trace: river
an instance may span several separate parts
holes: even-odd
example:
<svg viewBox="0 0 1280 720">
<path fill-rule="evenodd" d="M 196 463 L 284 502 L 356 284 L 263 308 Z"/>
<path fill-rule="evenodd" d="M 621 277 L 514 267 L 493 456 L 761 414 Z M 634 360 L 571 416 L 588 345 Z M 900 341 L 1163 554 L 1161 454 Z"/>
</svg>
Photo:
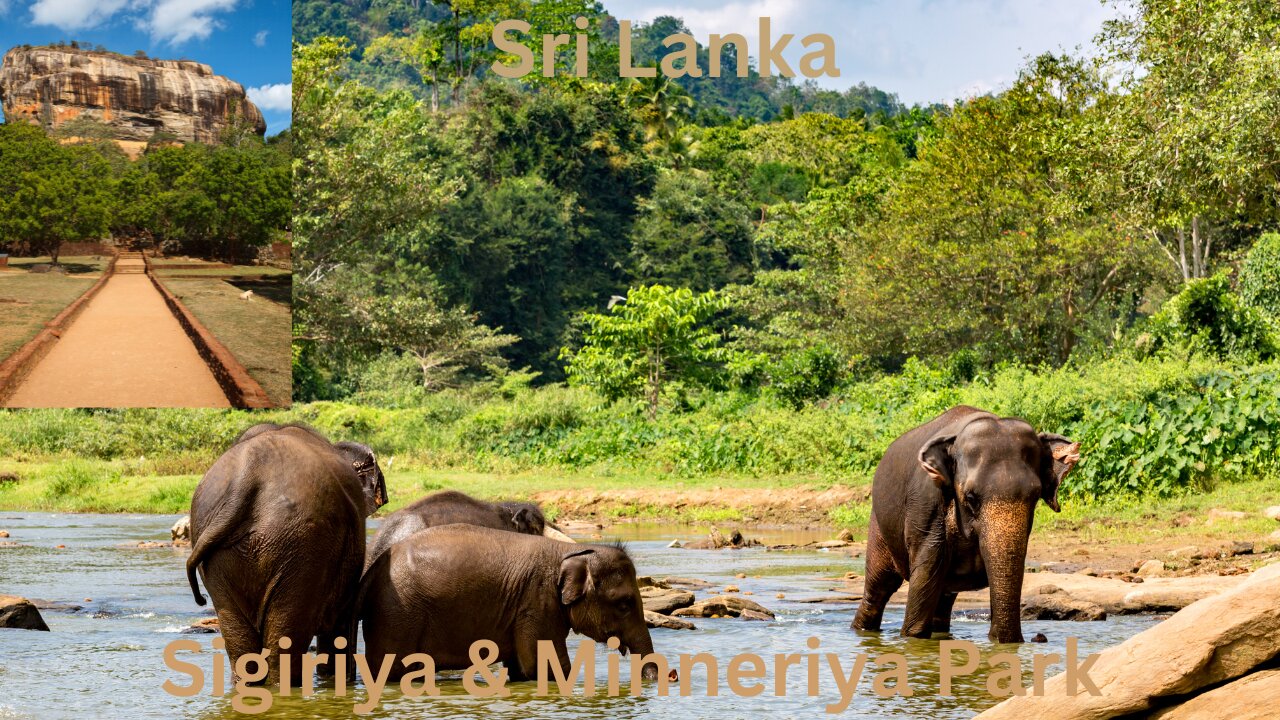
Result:
<svg viewBox="0 0 1280 720">
<path fill-rule="evenodd" d="M 512 683 L 509 698 L 474 698 L 463 690 L 459 672 L 441 675 L 439 697 L 408 697 L 389 686 L 372 717 L 611 718 L 720 718 L 817 716 L 840 697 L 823 659 L 817 697 L 806 695 L 806 664 L 794 666 L 787 675 L 785 698 L 775 694 L 773 655 L 781 653 L 837 653 L 847 674 L 857 654 L 903 653 L 908 659 L 911 696 L 878 697 L 871 689 L 872 676 L 882 669 L 869 661 L 847 713 L 863 718 L 968 718 L 998 701 L 986 692 L 986 663 L 972 676 L 958 679 L 954 697 L 938 696 L 938 641 L 898 638 L 902 607 L 888 608 L 883 635 L 859 635 L 848 629 L 856 604 L 801 604 L 800 599 L 831 595 L 845 571 L 862 571 L 861 561 L 838 551 L 695 550 L 667 548 L 671 540 L 699 538 L 698 528 L 622 525 L 602 531 L 606 540 L 624 540 L 641 575 L 697 577 L 718 585 L 735 584 L 778 615 L 775 622 L 698 618 L 696 631 L 653 630 L 655 648 L 674 663 L 682 653 L 710 653 L 720 660 L 719 696 L 708 698 L 708 682 L 701 666 L 691 675 L 691 695 L 656 697 L 651 686 L 644 697 L 605 697 L 607 654 L 598 648 L 596 697 L 535 697 L 535 683 Z M 209 635 L 182 635 L 180 631 L 212 612 L 195 605 L 184 577 L 185 548 L 138 549 L 138 541 L 166 541 L 176 516 L 59 514 L 0 511 L 0 524 L 21 546 L 0 549 L 0 592 L 73 605 L 81 608 L 41 611 L 52 633 L 0 629 L 0 718 L 237 718 L 229 697 L 200 696 L 179 699 L 161 689 L 166 678 L 185 685 L 190 679 L 165 667 L 162 656 L 165 645 L 180 638 L 197 640 L 207 654 L 182 656 L 209 669 Z M 1096 652 L 1155 624 L 1155 617 L 1127 616 L 1094 623 L 1024 622 L 1024 634 L 1045 633 L 1049 643 L 997 647 L 988 642 L 986 621 L 962 618 L 953 622 L 953 637 L 976 642 L 984 654 L 1017 651 L 1029 686 L 1032 653 L 1063 652 L 1068 636 L 1078 637 L 1080 653 Z M 348 717 L 354 704 L 366 699 L 363 687 L 346 697 L 335 697 L 332 687 L 321 687 L 312 698 L 275 698 L 265 718 Z M 754 698 L 736 696 L 724 677 L 730 657 L 751 652 L 766 659 L 765 692 Z M 748 535 L 776 543 L 823 539 L 822 535 L 746 529 Z M 821 641 L 817 651 L 809 650 L 810 637 Z M 571 650 L 580 638 L 570 636 Z"/>
</svg>

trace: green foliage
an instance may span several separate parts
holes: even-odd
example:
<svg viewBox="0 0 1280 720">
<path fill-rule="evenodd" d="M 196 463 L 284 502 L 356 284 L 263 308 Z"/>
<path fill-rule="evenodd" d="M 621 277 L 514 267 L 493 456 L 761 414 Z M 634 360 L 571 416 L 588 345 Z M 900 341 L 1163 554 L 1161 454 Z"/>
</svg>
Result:
<svg viewBox="0 0 1280 720">
<path fill-rule="evenodd" d="M 1274 369 L 1251 372 L 1216 371 L 1196 378 L 1183 393 L 1159 394 L 1134 400 L 1101 404 L 1087 421 L 1079 423 L 1074 439 L 1082 443 L 1082 461 L 1063 486 L 1064 495 L 1091 500 L 1107 500 L 1119 495 L 1168 495 L 1207 488 L 1213 483 L 1253 477 L 1280 469 L 1280 377 Z"/>
<path fill-rule="evenodd" d="M 1280 320 L 1280 233 L 1271 233 L 1262 236 L 1250 250 L 1247 255 L 1239 276 L 1239 287 L 1241 298 L 1245 303 L 1266 313 L 1273 319 Z"/>
<path fill-rule="evenodd" d="M 651 419 L 655 417 L 666 385 L 672 382 L 695 386 L 711 383 L 715 373 L 713 363 L 721 357 L 720 338 L 707 323 L 714 315 L 725 308 L 725 301 L 712 290 L 696 295 L 688 289 L 655 285 L 631 288 L 625 300 L 617 301 L 608 314 L 585 313 L 580 317 L 585 328 L 580 349 L 565 348 L 562 352 L 570 382 L 594 388 L 611 402 L 625 398 L 644 399 Z"/>
<path fill-rule="evenodd" d="M 1236 357 L 1246 361 L 1269 358 L 1275 355 L 1278 349 L 1274 331 L 1256 308 L 1244 304 L 1232 290 L 1228 277 L 1221 273 L 1212 277 L 1189 282 L 1179 294 L 1169 300 L 1152 319 L 1151 325 L 1156 337 L 1170 343 L 1213 354 L 1219 357 Z"/>
<path fill-rule="evenodd" d="M 637 278 L 642 282 L 684 286 L 699 292 L 723 287 L 728 284 L 749 281 L 756 266 L 751 228 L 746 208 L 740 204 L 718 196 L 705 176 L 695 173 L 666 172 L 661 174 L 651 196 L 642 202 L 632 235 L 632 250 Z"/>
<path fill-rule="evenodd" d="M 788 404 L 798 409 L 809 402 L 827 397 L 837 386 L 842 378 L 843 365 L 838 353 L 830 347 L 820 345 L 784 355 L 769 368 L 769 389 Z"/>
</svg>

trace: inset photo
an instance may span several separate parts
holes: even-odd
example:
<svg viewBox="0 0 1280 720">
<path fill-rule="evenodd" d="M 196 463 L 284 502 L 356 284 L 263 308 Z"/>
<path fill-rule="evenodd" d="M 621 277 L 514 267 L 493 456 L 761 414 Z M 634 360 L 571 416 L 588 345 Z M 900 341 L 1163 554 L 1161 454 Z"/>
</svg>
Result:
<svg viewBox="0 0 1280 720">
<path fill-rule="evenodd" d="M 291 396 L 291 92 L 289 5 L 268 2 L 251 9 L 195 11 L 177 19 L 144 4 L 107 18 L 60 11 L 55 1 L 10 4 L 0 27 L 0 324 L 0 408 L 215 407 L 259 408 L 288 406 Z"/>
</svg>

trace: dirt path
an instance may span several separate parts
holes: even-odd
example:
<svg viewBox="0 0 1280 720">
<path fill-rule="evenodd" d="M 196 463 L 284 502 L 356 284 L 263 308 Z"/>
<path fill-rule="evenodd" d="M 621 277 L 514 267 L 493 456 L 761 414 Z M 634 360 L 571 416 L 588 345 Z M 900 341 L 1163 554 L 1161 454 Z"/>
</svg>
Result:
<svg viewBox="0 0 1280 720">
<path fill-rule="evenodd" d="M 120 259 L 113 275 L 8 400 L 8 407 L 229 407 L 229 402 L 207 366 L 147 276 L 140 271 L 142 260 Z"/>
</svg>

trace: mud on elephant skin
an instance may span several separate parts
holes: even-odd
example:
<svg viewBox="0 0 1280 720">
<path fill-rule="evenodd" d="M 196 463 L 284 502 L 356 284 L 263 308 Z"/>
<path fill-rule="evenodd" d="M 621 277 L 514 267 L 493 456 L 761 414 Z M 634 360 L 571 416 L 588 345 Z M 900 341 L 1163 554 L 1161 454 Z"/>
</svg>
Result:
<svg viewBox="0 0 1280 720">
<path fill-rule="evenodd" d="M 583 544 L 570 545 L 546 538 L 460 524 L 429 528 L 391 546 L 366 572 L 361 584 L 359 604 L 367 656 L 374 665 L 391 653 L 399 659 L 391 665 L 391 679 L 401 678 L 406 671 L 402 659 L 417 652 L 431 655 L 438 670 L 470 667 L 469 649 L 475 641 L 490 640 L 498 644 L 498 657 L 513 680 L 537 677 L 538 641 L 551 641 L 566 678 L 571 665 L 566 639 L 571 629 L 602 643 L 616 636 L 621 653 L 653 654 L 652 641 L 644 619 L 642 602 L 632 561 L 621 547 Z M 644 679 L 656 679 L 658 667 L 650 662 L 641 670 Z"/>
<path fill-rule="evenodd" d="M 447 490 L 428 495 L 389 515 L 382 521 L 368 552 L 366 567 L 371 566 L 376 559 L 391 546 L 424 529 L 458 523 L 531 535 L 544 535 L 553 539 L 572 542 L 570 538 L 546 520 L 542 510 L 533 503 L 510 501 L 486 502 L 457 491 Z"/>
<path fill-rule="evenodd" d="M 859 630 L 879 630 L 885 605 L 905 579 L 910 583 L 902 636 L 928 637 L 934 632 L 949 632 L 952 606 L 958 592 L 989 587 L 991 608 L 990 639 L 995 642 L 1023 642 L 1020 620 L 1020 600 L 1027 546 L 1036 504 L 1042 500 L 1057 513 L 1059 484 L 1079 459 L 1079 445 L 1059 435 L 1037 432 L 1030 424 L 1018 418 L 1003 418 L 972 407 L 958 406 L 899 437 L 890 445 L 877 468 L 873 483 L 864 598 L 851 626 Z"/>
<path fill-rule="evenodd" d="M 187 576 L 197 604 L 206 604 L 197 584 L 198 571 L 213 602 L 232 667 L 240 656 L 268 649 L 278 658 L 280 638 L 289 638 L 292 680 L 301 680 L 301 656 L 316 637 L 319 652 L 335 654 L 335 641 L 341 636 L 354 649 L 354 608 L 365 549 L 365 518 L 388 500 L 385 482 L 373 451 L 357 443 L 331 443 L 316 431 L 303 426 L 264 424 L 248 429 L 206 472 L 193 493 L 190 516 L 192 551 L 187 561 Z M 278 663 L 271 661 L 268 684 L 280 682 Z"/>
</svg>

